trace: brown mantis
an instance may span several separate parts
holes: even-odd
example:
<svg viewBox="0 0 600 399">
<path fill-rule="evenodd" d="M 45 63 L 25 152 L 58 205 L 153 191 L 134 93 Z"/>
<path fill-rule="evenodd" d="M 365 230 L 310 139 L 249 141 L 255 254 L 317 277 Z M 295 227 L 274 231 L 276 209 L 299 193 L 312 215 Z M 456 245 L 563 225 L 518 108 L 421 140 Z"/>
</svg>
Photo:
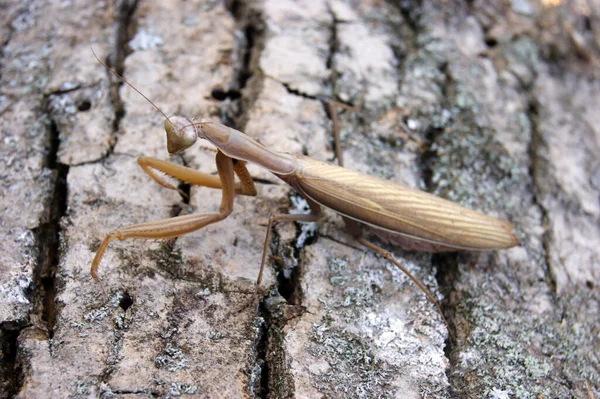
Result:
<svg viewBox="0 0 600 399">
<path fill-rule="evenodd" d="M 153 170 L 157 170 L 187 183 L 223 190 L 219 213 L 193 214 L 124 227 L 108 233 L 99 247 L 93 260 L 90 273 L 99 282 L 97 271 L 106 248 L 112 239 L 166 239 L 180 236 L 225 219 L 232 211 L 235 194 L 253 196 L 257 194 L 253 180 L 245 166 L 246 162 L 254 163 L 266 169 L 291 186 L 307 200 L 311 214 L 273 214 L 269 217 L 257 285 L 260 284 L 268 252 L 271 230 L 275 222 L 286 221 L 314 222 L 320 219 L 322 206 L 329 208 L 342 216 L 352 235 L 358 242 L 381 255 L 403 271 L 428 297 L 443 317 L 443 312 L 435 299 L 421 283 L 388 252 L 362 237 L 362 226 L 367 225 L 379 236 L 406 249 L 433 252 L 461 250 L 493 250 L 513 247 L 518 244 L 511 223 L 479 213 L 433 195 L 384 180 L 297 154 L 282 153 L 271 150 L 239 131 L 206 119 L 195 122 L 181 116 L 169 117 L 128 82 L 98 60 L 104 66 L 148 100 L 166 118 L 164 126 L 167 136 L 167 151 L 172 155 L 182 152 L 192 146 L 198 138 L 207 140 L 217 148 L 216 161 L 218 176 L 208 175 L 198 171 L 154 158 L 140 157 L 138 162 L 145 172 L 160 185 L 172 189 L 177 188 L 160 179 Z M 239 179 L 239 183 L 235 183 L 235 174 Z"/>
</svg>

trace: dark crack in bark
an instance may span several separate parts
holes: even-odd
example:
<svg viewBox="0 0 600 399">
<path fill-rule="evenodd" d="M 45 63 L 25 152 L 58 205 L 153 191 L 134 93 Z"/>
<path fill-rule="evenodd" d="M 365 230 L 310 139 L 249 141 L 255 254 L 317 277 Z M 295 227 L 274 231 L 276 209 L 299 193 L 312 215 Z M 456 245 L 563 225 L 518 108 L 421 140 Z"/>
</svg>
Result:
<svg viewBox="0 0 600 399">
<path fill-rule="evenodd" d="M 529 168 L 529 176 L 532 181 L 532 199 L 540 211 L 542 216 L 542 226 L 547 226 L 548 220 L 547 210 L 540 201 L 536 187 L 536 177 L 540 167 L 537 150 L 542 143 L 543 137 L 539 127 L 539 112 L 537 102 L 534 100 L 530 102 L 527 114 L 531 124 L 532 134 L 528 149 L 528 153 L 530 161 Z M 550 267 L 550 241 L 548 237 L 549 231 L 545 228 L 542 237 L 542 244 L 544 249 L 545 261 L 545 274 L 546 284 L 549 286 L 552 293 L 556 294 L 556 282 L 551 274 Z M 522 87 L 528 94 L 531 88 L 529 87 Z M 556 297 L 553 295 L 556 304 Z"/>
<path fill-rule="evenodd" d="M 226 2 L 227 8 L 236 21 L 236 32 L 232 56 L 233 74 L 232 79 L 225 88 L 213 88 L 211 95 L 222 102 L 220 107 L 221 119 L 224 124 L 243 131 L 248 112 L 254 103 L 262 85 L 262 75 L 259 79 L 254 75 L 255 65 L 264 47 L 264 24 L 262 16 L 258 9 L 242 1 L 234 0 Z M 282 334 L 282 329 L 273 323 L 271 308 L 266 305 L 273 294 L 278 291 L 273 289 L 260 297 L 252 333 L 254 336 L 253 353 L 247 364 L 248 390 L 254 397 L 263 398 L 274 397 L 273 392 L 272 380 L 277 374 L 276 365 L 273 361 L 273 354 L 279 354 L 285 357 L 282 347 L 282 342 L 277 342 L 272 338 Z M 240 95 L 245 87 L 244 96 Z"/>
<path fill-rule="evenodd" d="M 265 342 L 266 346 L 265 355 L 266 362 L 263 371 L 263 376 L 264 398 L 272 397 L 281 398 L 289 398 L 294 397 L 295 391 L 294 380 L 289 368 L 284 349 L 285 343 L 285 337 L 284 328 L 287 324 L 286 311 L 289 307 L 288 302 L 278 294 L 274 294 L 265 298 L 262 305 L 266 322 L 266 327 Z"/>
<path fill-rule="evenodd" d="M 256 99 L 255 95 L 256 91 L 251 88 L 242 92 L 249 84 L 260 85 L 260 81 L 251 83 L 254 76 L 255 64 L 263 49 L 264 21 L 258 8 L 238 0 L 228 0 L 225 5 L 235 20 L 236 28 L 232 58 L 233 76 L 226 88 L 214 87 L 210 94 L 218 100 L 224 102 L 221 106 L 221 120 L 226 125 L 242 131 L 245 124 L 247 110 L 249 110 Z"/>
<path fill-rule="evenodd" d="M 117 25 L 115 33 L 114 51 L 111 52 L 105 61 L 107 65 L 115 70 L 119 75 L 123 76 L 125 65 L 125 60 L 131 51 L 128 46 L 128 42 L 134 37 L 137 26 L 133 18 L 138 2 L 137 0 L 124 0 L 119 5 L 116 15 Z M 123 101 L 120 96 L 120 86 L 124 83 L 112 75 L 109 71 L 105 71 L 108 75 L 110 83 L 109 93 L 114 112 L 114 116 L 111 137 L 108 150 L 104 157 L 105 158 L 109 157 L 113 152 L 118 140 L 117 132 L 119 131 L 120 123 L 126 112 Z"/>
<path fill-rule="evenodd" d="M 49 100 L 45 100 L 44 109 L 51 123 L 48 127 L 48 140 L 49 146 L 45 162 L 45 167 L 52 171 L 53 177 L 52 193 L 47 200 L 48 202 L 40 224 L 36 231 L 40 247 L 39 252 L 38 265 L 34 274 L 34 282 L 37 288 L 38 299 L 34 301 L 34 308 L 37 307 L 37 312 L 46 325 L 48 338 L 52 340 L 55 314 L 56 283 L 55 278 L 60 259 L 61 252 L 60 223 L 62 217 L 66 214 L 67 206 L 67 177 L 70 166 L 62 164 L 57 161 L 60 144 L 60 133 L 55 122 L 52 118 L 52 112 L 49 108 Z"/>
<path fill-rule="evenodd" d="M 23 385 L 25 377 L 22 365 L 18 358 L 19 352 L 19 336 L 21 332 L 28 324 L 27 320 L 23 320 L 17 323 L 8 321 L 0 323 L 0 395 L 7 397 L 14 397 L 21 389 Z"/>
</svg>

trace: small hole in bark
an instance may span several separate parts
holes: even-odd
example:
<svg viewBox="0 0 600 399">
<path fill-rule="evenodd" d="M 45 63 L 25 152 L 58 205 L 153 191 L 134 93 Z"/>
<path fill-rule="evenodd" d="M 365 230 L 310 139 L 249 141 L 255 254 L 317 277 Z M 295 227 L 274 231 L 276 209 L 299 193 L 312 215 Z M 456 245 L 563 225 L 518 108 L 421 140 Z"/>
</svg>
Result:
<svg viewBox="0 0 600 399">
<path fill-rule="evenodd" d="M 371 284 L 371 289 L 373 292 L 374 293 L 378 294 L 382 292 L 381 287 L 379 287 L 379 286 L 375 284 Z"/>
<path fill-rule="evenodd" d="M 241 96 L 241 92 L 237 90 L 226 90 L 221 86 L 215 86 L 211 91 L 211 95 L 215 100 L 222 101 L 226 100 L 228 98 L 232 100 L 235 100 L 240 98 Z"/>
<path fill-rule="evenodd" d="M 78 105 L 78 110 L 82 112 L 87 111 L 91 109 L 91 103 L 88 99 L 81 101 Z"/>
<path fill-rule="evenodd" d="M 485 42 L 488 47 L 495 47 L 498 43 L 496 39 L 491 37 L 489 37 L 485 39 Z"/>
<path fill-rule="evenodd" d="M 590 17 L 589 16 L 585 16 L 583 20 L 583 25 L 585 30 L 588 31 L 592 31 L 592 22 Z"/>
<path fill-rule="evenodd" d="M 211 96 L 215 99 L 219 101 L 222 101 L 226 99 L 227 97 L 227 93 L 222 87 L 218 86 L 216 87 L 214 87 L 211 91 Z"/>
<path fill-rule="evenodd" d="M 236 100 L 240 98 L 241 96 L 241 92 L 237 90 L 229 90 L 227 94 L 230 99 L 232 100 Z"/>
<path fill-rule="evenodd" d="M 132 298 L 127 291 L 125 291 L 119 303 L 119 306 L 125 311 L 133 304 L 133 300 Z"/>
<path fill-rule="evenodd" d="M 594 284 L 593 282 L 588 280 L 587 282 L 586 280 L 586 286 L 590 289 L 594 289 Z"/>
</svg>

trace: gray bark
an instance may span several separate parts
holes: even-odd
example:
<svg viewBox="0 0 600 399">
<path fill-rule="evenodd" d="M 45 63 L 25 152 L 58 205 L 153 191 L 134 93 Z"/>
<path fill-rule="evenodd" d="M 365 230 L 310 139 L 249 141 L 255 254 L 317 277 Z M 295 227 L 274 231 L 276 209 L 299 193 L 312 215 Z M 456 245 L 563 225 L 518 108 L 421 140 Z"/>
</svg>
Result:
<svg viewBox="0 0 600 399">
<path fill-rule="evenodd" d="M 600 395 L 599 288 L 600 261 L 600 78 L 600 4 L 575 2 L 552 6 L 530 1 L 455 2 L 305 1 L 186 1 L 58 2 L 9 0 L 2 3 L 0 71 L 0 210 L 0 397 L 211 397 L 586 398 Z M 233 214 L 226 220 L 170 242 L 112 242 L 99 270 L 107 296 L 87 272 L 103 235 L 117 227 L 197 212 L 216 212 L 220 201 L 219 190 L 191 187 L 189 204 L 178 192 L 157 186 L 137 167 L 136 158 L 143 155 L 167 159 L 161 114 L 136 92 L 118 82 L 93 57 L 90 46 L 166 113 L 219 119 L 278 151 L 297 152 L 325 161 L 334 161 L 328 99 L 361 105 L 357 111 L 340 111 L 343 150 L 347 167 L 425 190 L 514 223 L 521 245 L 505 251 L 432 255 L 386 246 L 441 302 L 450 326 L 445 325 L 427 298 L 394 266 L 358 245 L 344 230 L 341 218 L 328 210 L 318 228 L 289 224 L 276 225 L 271 251 L 283 260 L 271 262 L 258 294 L 255 287 L 268 215 L 300 207 L 296 193 L 269 173 L 251 164 L 250 171 L 257 179 L 258 197 L 237 197 Z M 204 142 L 172 160 L 208 173 L 216 173 L 214 148 Z"/>
</svg>

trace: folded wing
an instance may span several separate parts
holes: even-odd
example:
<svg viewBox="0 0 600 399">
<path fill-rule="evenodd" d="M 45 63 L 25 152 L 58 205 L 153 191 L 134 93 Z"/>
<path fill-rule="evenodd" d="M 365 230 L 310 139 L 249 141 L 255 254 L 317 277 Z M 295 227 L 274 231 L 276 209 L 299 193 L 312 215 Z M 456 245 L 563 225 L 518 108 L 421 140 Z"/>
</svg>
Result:
<svg viewBox="0 0 600 399">
<path fill-rule="evenodd" d="M 518 244 L 517 238 L 512 234 L 513 228 L 511 223 L 466 208 L 428 193 L 403 186 L 386 180 L 310 159 L 306 157 L 301 157 L 305 167 L 297 172 L 299 176 L 292 184 L 305 195 L 317 202 L 347 217 L 388 232 L 453 248 L 473 250 L 492 250 L 512 247 Z"/>
</svg>

